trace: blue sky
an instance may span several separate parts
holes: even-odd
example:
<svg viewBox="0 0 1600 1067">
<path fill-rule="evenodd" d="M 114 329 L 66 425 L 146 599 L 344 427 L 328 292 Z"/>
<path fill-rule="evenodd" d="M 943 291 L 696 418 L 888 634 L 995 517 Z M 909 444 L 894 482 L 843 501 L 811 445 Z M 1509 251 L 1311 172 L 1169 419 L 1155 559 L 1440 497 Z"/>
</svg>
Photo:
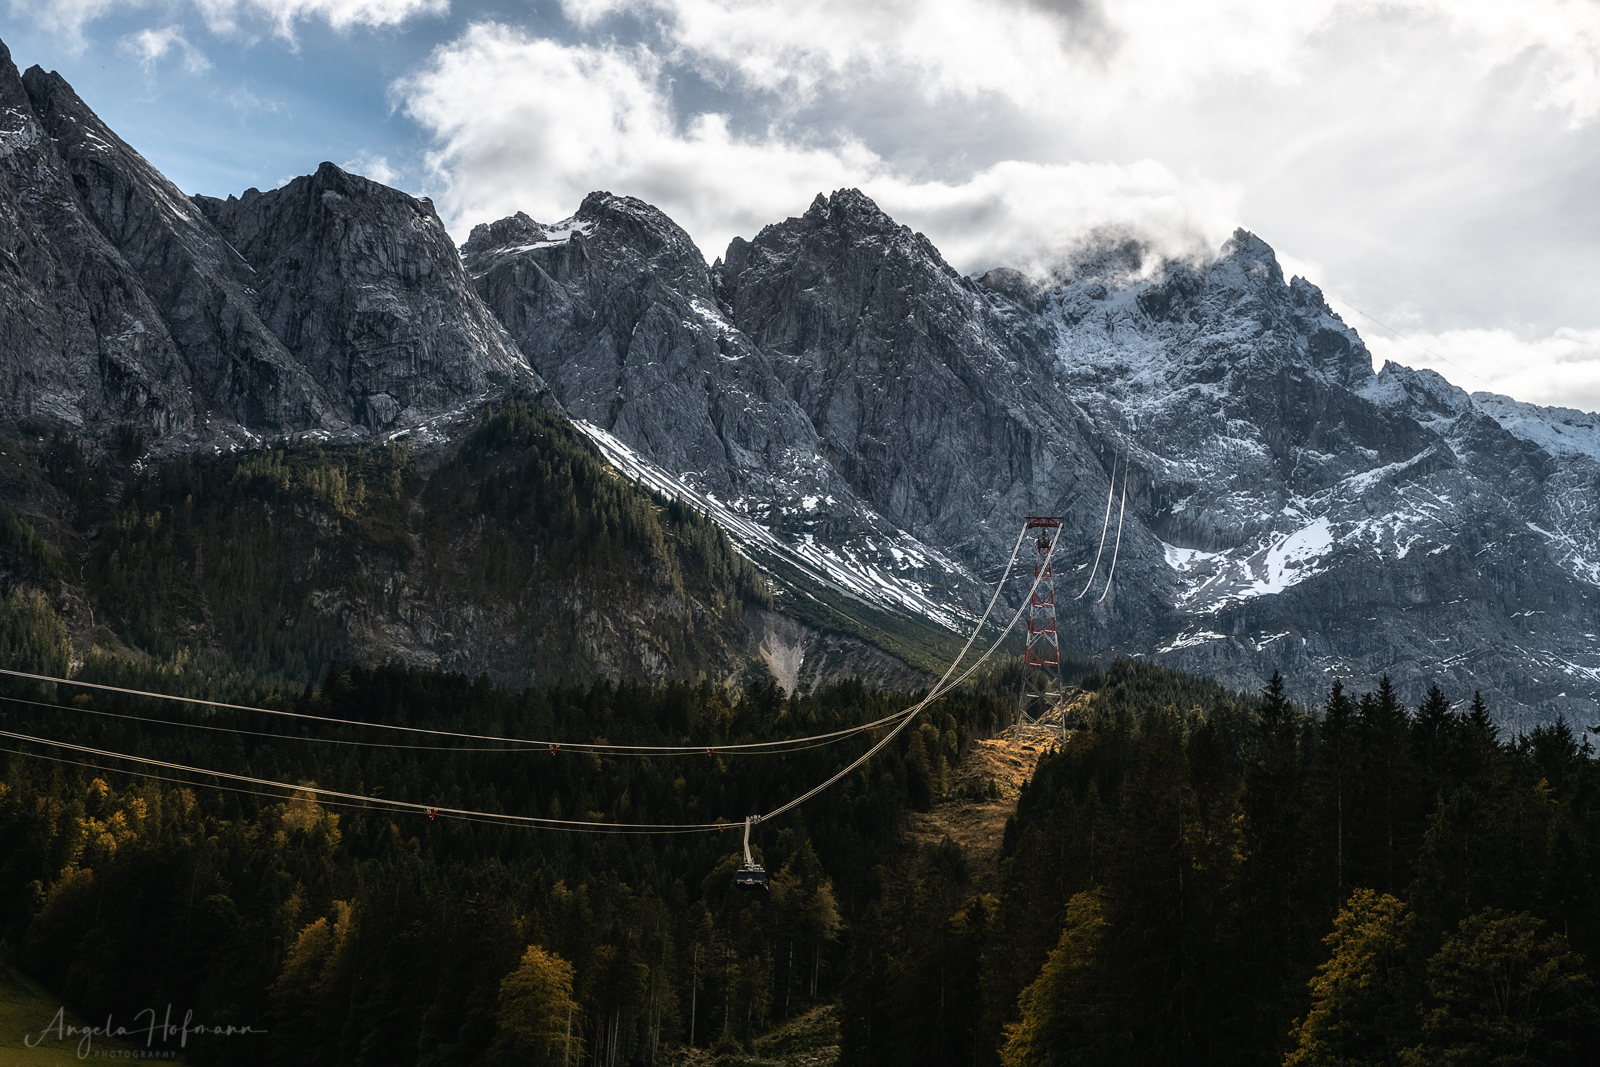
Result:
<svg viewBox="0 0 1600 1067">
<path fill-rule="evenodd" d="M 472 19 L 513 16 L 535 27 L 547 21 L 558 31 L 564 24 L 558 5 L 491 2 L 453 5 L 441 15 L 422 13 L 394 25 L 333 28 L 323 19 L 298 20 L 287 40 L 268 19 L 254 20 L 241 31 L 212 32 L 202 10 L 190 5 L 114 6 L 83 25 L 80 38 L 38 15 L 46 5 L 16 5 L 0 17 L 0 32 L 20 69 L 36 64 L 62 73 L 107 123 L 186 191 L 225 196 L 251 186 L 270 187 L 313 170 L 321 161 L 388 158 L 396 164 L 395 184 L 415 193 L 421 189 L 427 132 L 395 110 L 389 87 L 393 80 L 422 62 L 436 45 L 459 34 Z M 188 61 L 191 53 L 178 43 L 154 59 L 147 56 L 137 35 L 174 27 L 202 60 Z"/>
<path fill-rule="evenodd" d="M 435 200 L 454 234 L 520 209 L 548 222 L 572 213 L 584 193 L 597 187 L 650 199 L 688 228 L 710 260 L 736 235 L 803 210 L 814 193 L 855 184 L 936 243 L 964 272 L 1004 263 L 1043 272 L 1075 245 L 1108 228 L 1136 232 L 1170 255 L 1205 256 L 1241 224 L 1273 244 L 1286 268 L 1315 280 L 1380 357 L 1436 369 L 1469 390 L 1488 388 L 1532 401 L 1600 407 L 1600 2 L 1576 0 L 963 0 L 0 0 L 0 33 L 19 65 L 59 70 L 113 128 L 187 191 L 218 195 L 277 184 L 329 160 Z M 1395 339 L 1361 312 L 1404 332 Z"/>
</svg>

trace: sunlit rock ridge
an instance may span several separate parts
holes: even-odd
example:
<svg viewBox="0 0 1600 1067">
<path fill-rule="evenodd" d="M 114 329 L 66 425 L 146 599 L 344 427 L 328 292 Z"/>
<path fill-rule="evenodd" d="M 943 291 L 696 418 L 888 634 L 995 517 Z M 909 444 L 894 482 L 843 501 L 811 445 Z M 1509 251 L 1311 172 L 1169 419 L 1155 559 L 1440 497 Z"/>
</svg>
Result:
<svg viewBox="0 0 1600 1067">
<path fill-rule="evenodd" d="M 96 438 L 128 426 L 168 448 L 259 441 L 262 437 L 307 432 L 356 437 L 425 424 L 463 406 L 510 392 L 537 396 L 543 388 L 515 345 L 473 292 L 450 239 L 431 204 L 329 166 L 278 190 L 222 201 L 185 195 L 103 124 L 62 78 L 34 67 L 20 77 L 0 43 L 0 381 L 6 418 L 43 418 Z"/>
<path fill-rule="evenodd" d="M 1374 375 L 1369 352 L 1306 279 L 1285 280 L 1270 246 L 1241 230 L 1207 262 L 1169 262 L 1135 240 L 1104 240 L 1075 251 L 1048 280 L 1001 269 L 963 278 L 925 237 L 897 224 L 858 190 L 840 190 L 729 248 L 712 263 L 662 211 L 631 197 L 597 191 L 559 223 L 517 215 L 475 229 L 459 255 L 430 203 L 328 165 L 279 189 L 220 199 L 185 196 L 100 122 L 60 77 L 34 69 L 19 77 L 6 54 L 0 64 L 0 422 L 57 425 L 93 444 L 133 426 L 160 453 L 309 434 L 336 439 L 451 434 L 483 405 L 522 395 L 564 410 L 618 468 L 662 491 L 692 497 L 758 560 L 795 567 L 863 602 L 962 628 L 982 607 L 1027 514 L 1066 515 L 1058 569 L 1061 625 L 1069 648 L 1091 655 L 1141 655 L 1251 689 L 1279 668 L 1302 699 L 1319 700 L 1334 677 L 1365 690 L 1386 673 L 1413 703 L 1431 680 L 1459 699 L 1477 689 L 1513 724 L 1588 713 L 1600 688 L 1600 465 L 1600 419 L 1457 389 L 1434 374 L 1391 365 Z M 1108 594 L 1109 543 L 1092 578 L 1109 500 L 1127 481 L 1126 519 Z"/>
</svg>

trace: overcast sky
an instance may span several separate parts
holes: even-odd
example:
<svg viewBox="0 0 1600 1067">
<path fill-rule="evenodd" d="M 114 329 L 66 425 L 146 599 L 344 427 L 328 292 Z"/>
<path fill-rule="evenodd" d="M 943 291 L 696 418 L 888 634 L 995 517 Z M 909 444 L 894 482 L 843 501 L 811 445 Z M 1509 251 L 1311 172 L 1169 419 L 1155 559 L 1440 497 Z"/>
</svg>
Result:
<svg viewBox="0 0 1600 1067">
<path fill-rule="evenodd" d="M 927 233 L 959 270 L 1043 265 L 1098 226 L 1133 226 L 1178 254 L 1216 248 L 1237 225 L 1273 244 L 1285 269 L 1316 281 L 1381 360 L 1432 367 L 1468 390 L 1489 389 L 1543 404 L 1600 407 L 1600 0 L 280 0 L 0 0 L 0 33 L 19 65 L 59 70 L 110 125 L 187 191 L 220 195 L 279 184 L 328 160 L 434 200 L 459 241 L 473 224 L 522 210 L 545 222 L 571 215 L 586 191 L 601 188 L 649 199 L 685 226 L 712 260 L 733 236 L 803 211 L 816 192 L 859 185 L 899 220 Z"/>
</svg>

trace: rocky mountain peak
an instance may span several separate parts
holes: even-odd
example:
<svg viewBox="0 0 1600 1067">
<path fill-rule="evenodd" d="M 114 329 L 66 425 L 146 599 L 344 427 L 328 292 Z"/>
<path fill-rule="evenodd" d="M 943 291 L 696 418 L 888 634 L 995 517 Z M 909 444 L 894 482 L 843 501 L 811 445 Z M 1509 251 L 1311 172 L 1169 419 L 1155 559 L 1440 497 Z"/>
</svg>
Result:
<svg viewBox="0 0 1600 1067">
<path fill-rule="evenodd" d="M 465 257 L 495 249 L 519 245 L 529 245 L 548 240 L 549 236 L 544 228 L 524 212 L 519 211 L 513 215 L 490 223 L 481 223 L 473 227 L 468 239 L 461 247 L 461 253 Z"/>
<path fill-rule="evenodd" d="M 802 218 L 815 224 L 830 223 L 836 227 L 847 226 L 858 232 L 871 232 L 889 234 L 910 231 L 897 223 L 868 196 L 858 188 L 842 188 L 827 196 L 819 192 Z"/>
<path fill-rule="evenodd" d="M 1468 392 L 1453 384 L 1431 369 L 1414 369 L 1386 360 L 1380 372 L 1365 383 L 1361 391 L 1364 396 L 1385 407 L 1404 411 L 1425 424 L 1438 418 L 1456 419 L 1473 407 Z"/>
<path fill-rule="evenodd" d="M 603 238 L 614 246 L 627 246 L 637 256 L 671 261 L 678 269 L 707 274 L 707 266 L 702 254 L 687 232 L 662 211 L 638 198 L 597 191 L 586 195 L 574 217 L 581 222 L 591 224 L 595 235 Z"/>
<path fill-rule="evenodd" d="M 249 265 L 261 316 L 353 424 L 377 431 L 497 390 L 537 394 L 544 386 L 500 324 L 477 297 L 457 251 L 430 203 L 324 162 L 313 175 L 298 177 L 279 189 L 226 199 L 195 197 L 206 218 Z"/>
<path fill-rule="evenodd" d="M 1284 286 L 1284 277 L 1274 251 L 1266 242 L 1254 234 L 1242 228 L 1237 228 L 1220 249 L 1217 264 L 1234 263 L 1250 276 L 1270 286 L 1279 287 Z"/>
</svg>

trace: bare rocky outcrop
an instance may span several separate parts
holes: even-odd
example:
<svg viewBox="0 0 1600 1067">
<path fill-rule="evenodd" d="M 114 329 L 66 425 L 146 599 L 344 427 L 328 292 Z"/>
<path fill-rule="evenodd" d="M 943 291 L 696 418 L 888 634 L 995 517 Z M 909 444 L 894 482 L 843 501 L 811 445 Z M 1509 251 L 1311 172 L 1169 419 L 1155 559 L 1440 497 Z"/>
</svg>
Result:
<svg viewBox="0 0 1600 1067">
<path fill-rule="evenodd" d="M 196 416 L 185 362 L 161 315 L 132 266 L 83 211 L 75 185 L 4 46 L 0 42 L 0 420 L 33 419 L 98 435 L 126 421 L 157 433 L 187 429 Z"/>
<path fill-rule="evenodd" d="M 144 296 L 152 313 L 140 320 L 146 332 L 157 330 L 169 339 L 181 362 L 161 367 L 173 388 L 181 388 L 189 426 L 204 421 L 204 412 L 271 434 L 311 428 L 336 429 L 340 425 L 313 382 L 256 314 L 248 267 L 203 218 L 186 196 L 103 124 L 60 76 L 34 67 L 23 78 L 28 100 L 58 165 L 71 184 L 70 209 L 115 248 L 132 275 L 126 282 Z M 158 435 L 180 427 L 157 420 L 144 427 Z"/>
<path fill-rule="evenodd" d="M 35 67 L 20 76 L 0 43 L 0 273 L 0 423 L 29 419 L 79 432 L 92 446 L 126 425 L 163 451 L 317 431 L 338 438 L 412 426 L 497 396 L 548 394 L 503 328 L 479 300 L 431 204 L 327 165 L 279 190 L 223 200 L 188 197 L 108 128 L 60 76 Z"/>
<path fill-rule="evenodd" d="M 252 188 L 237 198 L 194 197 L 194 204 L 250 271 L 258 315 L 330 401 L 340 419 L 377 432 L 498 393 L 538 393 L 542 385 L 502 326 L 479 299 L 432 204 L 325 163 L 316 172 L 264 193 Z"/>
<path fill-rule="evenodd" d="M 821 522 L 837 535 L 885 525 L 862 506 L 826 459 L 810 420 L 784 389 L 765 354 L 731 323 L 715 299 L 706 263 L 688 235 L 662 212 L 636 199 L 599 192 L 588 195 L 572 219 L 544 225 L 522 214 L 474 229 L 462 252 L 479 291 L 570 414 L 610 432 L 673 472 L 694 472 L 699 487 L 779 527 Z"/>
</svg>

